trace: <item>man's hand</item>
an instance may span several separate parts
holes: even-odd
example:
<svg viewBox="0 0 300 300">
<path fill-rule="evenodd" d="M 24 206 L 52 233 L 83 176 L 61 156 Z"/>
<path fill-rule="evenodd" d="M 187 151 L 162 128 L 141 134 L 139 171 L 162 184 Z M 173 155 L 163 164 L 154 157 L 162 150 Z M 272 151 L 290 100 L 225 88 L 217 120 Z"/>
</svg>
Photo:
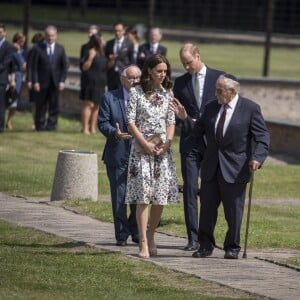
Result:
<svg viewBox="0 0 300 300">
<path fill-rule="evenodd" d="M 123 140 L 127 140 L 132 138 L 132 136 L 128 133 L 126 132 L 122 133 L 119 127 L 119 123 L 116 123 L 115 130 L 116 128 L 115 137 L 120 140 L 122 139 Z"/>
<path fill-rule="evenodd" d="M 40 84 L 39 83 L 35 83 L 34 85 L 34 89 L 36 92 L 40 92 Z"/>
<path fill-rule="evenodd" d="M 170 107 L 172 111 L 176 114 L 177 117 L 183 121 L 187 118 L 187 113 L 183 105 L 175 98 L 173 98 L 173 99 L 170 103 Z"/>
<path fill-rule="evenodd" d="M 250 172 L 251 171 L 256 171 L 258 168 L 259 170 L 259 168 L 261 164 L 257 161 L 255 160 L 251 160 L 249 163 Z"/>
<path fill-rule="evenodd" d="M 59 85 L 59 91 L 63 91 L 65 86 L 66 85 L 62 82 L 60 82 Z"/>
</svg>

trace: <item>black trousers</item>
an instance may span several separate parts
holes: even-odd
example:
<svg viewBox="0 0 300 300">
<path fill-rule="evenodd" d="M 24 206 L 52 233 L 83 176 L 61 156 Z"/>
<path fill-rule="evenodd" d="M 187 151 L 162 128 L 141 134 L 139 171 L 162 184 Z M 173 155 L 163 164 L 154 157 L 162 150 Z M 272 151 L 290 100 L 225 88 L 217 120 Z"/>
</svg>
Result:
<svg viewBox="0 0 300 300">
<path fill-rule="evenodd" d="M 225 217 L 228 227 L 223 246 L 225 251 L 230 250 L 240 252 L 240 232 L 245 200 L 246 184 L 242 183 L 228 183 L 225 181 L 219 166 L 214 177 L 211 181 L 201 181 L 200 198 L 201 206 L 200 210 L 199 231 L 199 237 L 200 249 L 213 249 L 215 245 L 214 231 L 218 215 L 218 207 L 222 201 Z"/>
<path fill-rule="evenodd" d="M 197 151 L 193 151 L 188 153 L 181 153 L 181 168 L 183 180 L 183 194 L 184 212 L 186 228 L 187 236 L 189 242 L 194 242 L 198 241 L 198 194 L 200 165 L 201 157 Z"/>
<path fill-rule="evenodd" d="M 58 88 L 52 84 L 46 88 L 41 88 L 40 92 L 37 93 L 35 98 L 36 102 L 36 106 L 35 125 L 37 131 L 48 130 L 56 130 L 57 128 L 59 109 L 59 100 L 58 102 L 59 93 Z M 47 122 L 46 120 L 46 114 L 48 112 Z"/>
</svg>

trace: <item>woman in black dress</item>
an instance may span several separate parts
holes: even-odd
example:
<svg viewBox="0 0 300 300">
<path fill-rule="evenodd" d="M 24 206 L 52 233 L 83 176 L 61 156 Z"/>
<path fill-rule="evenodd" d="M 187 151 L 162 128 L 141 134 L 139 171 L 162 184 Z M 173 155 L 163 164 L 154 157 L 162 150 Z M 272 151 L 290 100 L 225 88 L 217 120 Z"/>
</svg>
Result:
<svg viewBox="0 0 300 300">
<path fill-rule="evenodd" d="M 104 55 L 103 46 L 103 41 L 99 35 L 92 35 L 87 46 L 87 54 L 83 61 L 81 66 L 82 72 L 82 85 L 81 90 L 80 99 L 84 101 L 82 112 L 82 132 L 85 134 L 96 133 L 97 129 L 97 122 L 100 100 L 105 91 L 105 88 L 107 80 L 106 76 L 107 68 L 107 60 Z"/>
</svg>

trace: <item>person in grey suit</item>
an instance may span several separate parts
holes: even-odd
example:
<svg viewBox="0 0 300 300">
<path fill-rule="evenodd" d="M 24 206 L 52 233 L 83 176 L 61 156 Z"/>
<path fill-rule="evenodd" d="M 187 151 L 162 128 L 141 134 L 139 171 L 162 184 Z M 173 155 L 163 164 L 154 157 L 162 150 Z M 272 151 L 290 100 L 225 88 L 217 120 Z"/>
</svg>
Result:
<svg viewBox="0 0 300 300">
<path fill-rule="evenodd" d="M 16 84 L 15 81 L 15 77 L 12 75 L 9 81 L 9 75 L 14 73 L 13 57 L 13 53 L 16 51 L 12 44 L 6 40 L 6 28 L 4 24 L 0 24 L 0 133 L 4 132 L 5 117 L 5 113 L 6 109 L 5 101 L 6 87 L 9 82 L 10 88 L 14 89 Z"/>
<path fill-rule="evenodd" d="M 33 63 L 32 79 L 34 90 L 38 93 L 36 103 L 35 127 L 37 131 L 47 130 L 52 131 L 57 129 L 59 109 L 59 103 L 58 99 L 60 90 L 61 92 L 64 88 L 64 84 L 67 74 L 68 64 L 68 60 L 63 46 L 56 42 L 57 38 L 57 29 L 53 26 L 47 26 L 45 30 L 45 40 L 37 45 L 35 48 Z M 48 117 L 46 122 L 46 113 L 48 109 Z"/>
<path fill-rule="evenodd" d="M 215 94 L 215 84 L 217 79 L 223 72 L 206 66 L 201 59 L 200 52 L 197 46 L 191 43 L 185 43 L 180 50 L 180 58 L 183 65 L 187 72 L 175 79 L 173 91 L 175 96 L 185 108 L 189 116 L 193 119 L 197 119 L 202 113 L 206 104 L 216 99 Z M 181 127 L 180 143 L 181 169 L 183 181 L 183 193 L 184 213 L 188 242 L 183 249 L 186 251 L 193 251 L 198 249 L 198 194 L 200 165 L 205 147 L 203 139 L 197 139 L 185 130 L 184 126 Z M 179 127 L 182 122 L 178 122 Z"/>
<path fill-rule="evenodd" d="M 129 157 L 132 141 L 132 136 L 129 134 L 126 123 L 126 109 L 129 89 L 140 80 L 141 72 L 137 66 L 131 65 L 123 69 L 120 80 L 123 86 L 119 89 L 107 92 L 102 97 L 98 118 L 98 127 L 101 133 L 107 138 L 102 158 L 105 164 L 110 184 L 112 207 L 114 221 L 116 244 L 118 246 L 123 246 L 127 245 L 127 240 L 130 234 L 133 242 L 138 243 L 139 241 L 135 210 L 136 212 L 136 205 L 130 205 L 130 213 L 127 219 L 127 206 L 125 203 L 125 197 L 127 181 L 127 172 Z"/>
<path fill-rule="evenodd" d="M 108 90 L 112 90 L 120 88 L 121 84 L 120 79 L 120 74 L 123 68 L 127 65 L 134 63 L 134 46 L 132 42 L 125 36 L 125 29 L 123 23 L 115 23 L 114 26 L 114 30 L 115 38 L 108 41 L 105 48 L 105 54 L 108 60 L 107 80 L 107 84 Z"/>
<path fill-rule="evenodd" d="M 253 101 L 239 95 L 239 83 L 233 75 L 223 74 L 218 79 L 216 85 L 216 95 L 218 100 L 207 104 L 202 115 L 196 122 L 189 116 L 181 103 L 175 99 L 173 103 L 173 109 L 180 119 L 184 120 L 184 126 L 198 138 L 202 138 L 205 133 L 207 145 L 201 166 L 201 180 L 200 199 L 201 203 L 198 238 L 200 245 L 199 249 L 193 253 L 193 258 L 206 257 L 212 255 L 215 246 L 214 229 L 217 221 L 218 207 L 222 201 L 228 228 L 223 246 L 225 252 L 224 259 L 237 259 L 240 249 L 240 234 L 245 198 L 246 186 L 250 179 L 251 173 L 259 169 L 267 157 L 269 148 L 270 138 L 266 125 L 259 106 Z"/>
</svg>

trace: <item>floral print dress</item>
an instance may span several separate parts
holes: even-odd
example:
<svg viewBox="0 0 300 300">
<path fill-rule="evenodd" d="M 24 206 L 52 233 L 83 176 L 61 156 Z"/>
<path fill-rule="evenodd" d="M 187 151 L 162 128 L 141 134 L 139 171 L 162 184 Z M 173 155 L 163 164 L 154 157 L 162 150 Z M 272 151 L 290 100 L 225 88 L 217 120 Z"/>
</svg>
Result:
<svg viewBox="0 0 300 300">
<path fill-rule="evenodd" d="M 147 154 L 140 154 L 136 152 L 135 143 L 132 143 L 131 151 L 129 160 L 127 184 L 126 203 L 135 204 L 151 204 L 163 205 L 178 202 L 178 187 L 177 182 L 176 169 L 171 149 L 159 156 Z M 175 116 L 173 111 L 169 107 L 169 103 L 173 97 L 165 90 L 156 90 L 147 96 L 147 98 L 140 85 L 132 88 L 131 88 L 128 101 L 127 112 L 127 119 L 128 123 L 133 123 L 137 126 L 145 138 L 154 134 L 160 134 L 162 141 L 166 142 L 166 127 L 170 124 L 175 124 Z"/>
</svg>

